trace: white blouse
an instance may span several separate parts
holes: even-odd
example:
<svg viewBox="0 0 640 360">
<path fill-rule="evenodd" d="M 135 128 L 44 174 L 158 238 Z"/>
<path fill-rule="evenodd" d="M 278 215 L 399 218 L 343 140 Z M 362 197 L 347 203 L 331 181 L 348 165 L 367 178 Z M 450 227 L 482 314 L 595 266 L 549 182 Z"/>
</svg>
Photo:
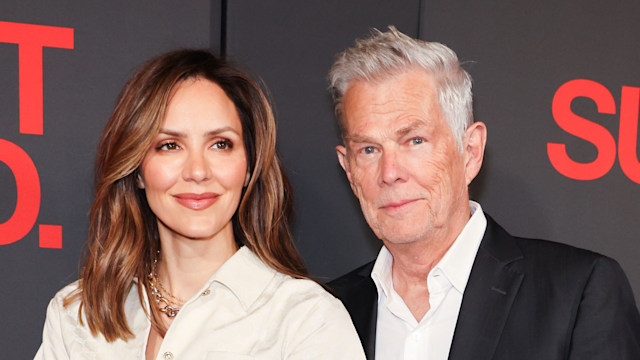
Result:
<svg viewBox="0 0 640 360">
<path fill-rule="evenodd" d="M 276 271 L 266 265 L 246 247 L 242 247 L 213 275 L 201 290 L 184 304 L 167 331 L 157 356 L 158 360 L 189 359 L 366 359 L 358 336 L 347 312 L 342 304 L 313 281 L 293 278 Z M 36 360 L 64 359 L 144 359 L 150 326 L 150 322 L 139 302 L 136 283 L 131 289 L 125 302 L 126 317 L 135 338 L 108 343 L 101 334 L 94 337 L 87 326 L 80 325 L 78 319 L 79 300 L 65 308 L 62 304 L 64 297 L 78 287 L 76 281 L 58 292 L 49 304 L 43 334 L 43 341 L 35 357 Z M 144 307 L 149 306 L 146 295 Z"/>
</svg>

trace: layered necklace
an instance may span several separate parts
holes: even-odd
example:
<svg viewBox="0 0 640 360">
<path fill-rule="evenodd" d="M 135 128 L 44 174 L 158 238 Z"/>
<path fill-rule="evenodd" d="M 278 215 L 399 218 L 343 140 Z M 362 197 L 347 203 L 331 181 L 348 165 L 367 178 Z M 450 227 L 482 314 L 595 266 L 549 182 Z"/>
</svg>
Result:
<svg viewBox="0 0 640 360">
<path fill-rule="evenodd" d="M 171 294 L 162 284 L 157 274 L 157 255 L 153 263 L 151 272 L 147 275 L 151 292 L 152 298 L 156 303 L 159 308 L 159 310 L 170 318 L 175 317 L 180 310 L 185 301 Z M 160 251 L 158 251 L 159 256 Z"/>
</svg>

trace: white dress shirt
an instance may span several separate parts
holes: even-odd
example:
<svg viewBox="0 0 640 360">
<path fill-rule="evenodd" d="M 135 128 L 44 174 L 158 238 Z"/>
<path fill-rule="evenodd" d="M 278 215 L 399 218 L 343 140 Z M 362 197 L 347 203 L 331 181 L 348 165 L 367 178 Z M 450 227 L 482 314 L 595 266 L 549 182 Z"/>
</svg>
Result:
<svg viewBox="0 0 640 360">
<path fill-rule="evenodd" d="M 357 334 L 348 314 L 342 304 L 313 281 L 293 278 L 278 272 L 264 264 L 247 247 L 242 247 L 215 273 L 199 292 L 186 302 L 171 324 L 163 340 L 157 356 L 157 360 L 233 359 L 365 359 L 364 353 Z M 64 297 L 78 287 L 76 282 L 58 292 L 49 305 L 43 333 L 43 341 L 35 357 L 36 360 L 65 359 L 144 359 L 150 326 L 150 322 L 139 301 L 137 283 L 131 288 L 125 303 L 125 311 L 129 325 L 136 337 L 127 341 L 119 340 L 109 344 L 101 334 L 94 337 L 87 326 L 80 325 L 78 321 L 79 300 L 65 308 L 62 304 Z M 145 296 L 145 307 L 149 306 Z"/>
<path fill-rule="evenodd" d="M 386 247 L 382 248 L 374 265 L 371 276 L 378 290 L 378 306 L 375 355 L 377 360 L 446 360 L 448 356 L 464 292 L 475 257 L 486 228 L 487 221 L 479 204 L 470 200 L 470 205 L 472 216 L 453 244 L 438 263 L 429 273 L 426 280 L 428 287 L 430 308 L 421 320 L 417 321 L 403 300 L 394 289 L 392 279 L 392 271 L 393 257 Z"/>
</svg>

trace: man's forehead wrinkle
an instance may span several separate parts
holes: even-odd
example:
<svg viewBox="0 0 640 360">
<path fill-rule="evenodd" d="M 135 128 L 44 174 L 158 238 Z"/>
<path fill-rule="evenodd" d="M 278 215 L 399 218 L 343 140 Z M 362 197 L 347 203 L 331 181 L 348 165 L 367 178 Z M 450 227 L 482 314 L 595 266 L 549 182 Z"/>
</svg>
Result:
<svg viewBox="0 0 640 360">
<path fill-rule="evenodd" d="M 426 130 L 428 137 L 439 125 L 440 113 L 434 99 L 433 79 L 422 76 L 411 76 L 414 74 L 404 74 L 399 78 L 389 78 L 379 81 L 355 81 L 347 90 L 344 97 L 343 116 L 346 131 L 345 142 L 358 143 L 380 143 L 388 140 L 396 141 L 413 132 Z"/>
<path fill-rule="evenodd" d="M 357 117 L 365 116 L 368 118 L 375 116 L 387 116 L 407 110 L 413 103 L 400 99 L 396 96 L 390 94 L 390 96 L 376 96 L 375 98 L 369 97 L 366 102 L 359 99 L 360 103 L 353 107 L 352 113 Z"/>
<path fill-rule="evenodd" d="M 388 119 L 389 125 L 407 121 L 405 119 L 423 119 L 432 113 L 430 104 L 425 104 L 425 101 L 421 101 L 409 99 L 404 99 L 400 100 L 391 98 L 387 98 L 382 102 L 369 102 L 353 107 L 346 117 L 348 119 L 363 121 L 362 127 L 366 128 L 369 121 L 379 118 Z"/>
</svg>

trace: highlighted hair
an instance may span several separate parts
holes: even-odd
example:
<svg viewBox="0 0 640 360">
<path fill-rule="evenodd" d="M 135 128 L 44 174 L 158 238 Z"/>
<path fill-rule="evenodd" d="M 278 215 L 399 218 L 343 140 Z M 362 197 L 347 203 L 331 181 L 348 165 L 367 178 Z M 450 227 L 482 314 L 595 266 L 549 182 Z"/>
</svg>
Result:
<svg viewBox="0 0 640 360">
<path fill-rule="evenodd" d="M 150 294 L 146 279 L 159 246 L 157 222 L 147 203 L 144 191 L 136 187 L 136 179 L 142 160 L 159 132 L 170 95 L 178 83 L 187 79 L 200 78 L 212 81 L 222 88 L 235 105 L 241 121 L 250 179 L 244 191 L 238 208 L 232 219 L 235 239 L 239 246 L 246 246 L 273 269 L 296 278 L 308 278 L 307 272 L 293 242 L 289 226 L 292 204 L 292 191 L 276 152 L 276 126 L 271 106 L 259 85 L 244 73 L 207 51 L 199 50 L 179 50 L 156 57 L 142 66 L 126 84 L 120 94 L 113 112 L 103 132 L 98 146 L 95 165 L 95 197 L 90 213 L 90 224 L 86 258 L 80 276 L 79 289 L 65 299 L 65 306 L 80 299 L 80 320 L 83 315 L 93 335 L 102 334 L 108 342 L 134 337 L 126 318 L 124 304 L 133 284 L 137 281 L 140 304 L 144 304 L 143 285 Z M 150 319 L 163 335 L 167 328 L 162 323 L 159 310 L 152 305 Z"/>
</svg>

